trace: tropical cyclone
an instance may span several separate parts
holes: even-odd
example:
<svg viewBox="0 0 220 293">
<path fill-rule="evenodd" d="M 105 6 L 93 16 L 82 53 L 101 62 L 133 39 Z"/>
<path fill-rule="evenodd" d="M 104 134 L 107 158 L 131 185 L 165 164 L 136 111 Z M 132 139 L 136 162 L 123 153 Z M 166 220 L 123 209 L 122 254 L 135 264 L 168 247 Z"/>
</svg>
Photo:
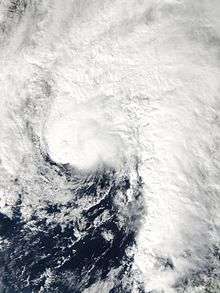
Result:
<svg viewBox="0 0 220 293">
<path fill-rule="evenodd" d="M 198 0 L 128 1 L 49 0 L 45 1 L 1 1 L 1 33 L 0 55 L 1 63 L 1 118 L 0 134 L 1 142 L 1 215 L 2 254 L 5 266 L 0 269 L 4 290 L 9 285 L 19 291 L 29 285 L 35 291 L 66 292 L 75 288 L 89 292 L 131 292 L 219 292 L 219 249 L 220 235 L 219 212 L 220 208 L 219 191 L 219 84 L 220 77 L 219 58 L 219 1 Z M 108 268 L 104 268 L 101 256 L 113 253 L 112 243 L 119 248 L 112 262 L 104 257 Z M 92 266 L 92 257 L 81 248 L 86 243 L 85 248 L 90 249 L 101 266 Z M 48 239 L 52 239 L 49 249 L 55 253 L 51 256 L 39 250 L 49 243 Z M 62 280 L 55 281 L 63 266 L 65 272 Z M 102 244 L 99 252 L 92 246 L 96 240 Z M 39 256 L 37 270 L 33 255 Z M 19 259 L 28 264 L 22 270 Z M 84 267 L 79 264 L 75 259 L 82 259 Z M 72 260 L 79 265 L 74 267 Z M 117 256 L 122 262 L 118 263 Z"/>
<path fill-rule="evenodd" d="M 112 117 L 102 106 L 104 97 L 97 99 L 102 102 L 101 105 L 95 100 L 87 102 L 83 104 L 76 104 L 73 97 L 71 100 L 67 101 L 63 98 L 56 104 L 56 100 L 50 112 L 50 117 L 46 123 L 44 136 L 50 155 L 55 162 L 64 163 L 68 163 L 78 168 L 87 170 L 96 168 L 100 163 L 108 165 L 112 167 L 122 167 L 123 161 L 123 150 L 125 153 L 125 147 L 123 144 L 122 139 L 116 129 L 113 128 Z"/>
</svg>

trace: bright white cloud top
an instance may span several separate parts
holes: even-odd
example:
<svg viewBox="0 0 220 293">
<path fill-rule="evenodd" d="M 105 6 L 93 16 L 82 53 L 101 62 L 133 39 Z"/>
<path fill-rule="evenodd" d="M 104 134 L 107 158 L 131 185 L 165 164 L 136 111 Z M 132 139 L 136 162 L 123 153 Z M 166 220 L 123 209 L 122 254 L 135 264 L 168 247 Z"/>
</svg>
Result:
<svg viewBox="0 0 220 293">
<path fill-rule="evenodd" d="M 122 215 L 124 206 L 133 200 L 133 194 L 139 174 L 142 179 L 145 211 L 136 241 L 134 264 L 147 292 L 183 293 L 219 292 L 220 264 L 218 260 L 220 247 L 220 119 L 220 0 L 93 0 L 47 0 L 43 1 L 30 1 L 20 19 L 17 14 L 10 18 L 6 13 L 11 1 L 0 1 L 1 42 L 0 47 L 0 112 L 1 204 L 1 212 L 11 215 L 11 208 L 18 198 L 18 194 L 24 194 L 23 217 L 27 219 L 44 204 L 42 198 L 64 204 L 72 195 L 63 177 L 54 180 L 56 171 L 43 170 L 45 177 L 39 179 L 38 166 L 42 163 L 37 157 L 41 150 L 37 140 L 56 164 L 67 164 L 87 173 L 102 165 L 115 168 L 120 178 L 126 173 L 132 185 L 126 192 L 126 203 L 117 194 Z M 99 282 L 90 288 L 85 289 L 85 293 L 97 292 L 109 293 L 113 281 L 110 276 L 106 283 Z M 71 212 L 70 217 L 77 218 L 82 211 Z M 105 238 L 112 242 L 113 234 L 105 232 Z M 82 199 L 80 203 L 84 208 L 89 203 Z M 131 215 L 135 215 L 136 210 L 130 208 Z M 62 222 L 65 216 L 61 215 L 58 220 Z M 18 176 L 21 183 L 15 183 Z M 109 217 L 107 213 L 100 219 Z M 133 293 L 138 292 L 134 285 Z"/>
<path fill-rule="evenodd" d="M 77 168 L 87 170 L 92 168 L 96 168 L 99 164 L 106 164 L 112 167 L 118 167 L 122 162 L 123 145 L 119 134 L 118 134 L 111 123 L 109 115 L 106 118 L 106 113 L 102 113 L 102 108 L 99 108 L 99 104 L 94 107 L 94 101 L 80 105 L 74 104 L 74 98 L 70 101 L 65 101 L 61 99 L 55 103 L 51 110 L 49 118 L 46 123 L 45 138 L 49 153 L 52 159 L 58 163 L 69 164 Z"/>
</svg>

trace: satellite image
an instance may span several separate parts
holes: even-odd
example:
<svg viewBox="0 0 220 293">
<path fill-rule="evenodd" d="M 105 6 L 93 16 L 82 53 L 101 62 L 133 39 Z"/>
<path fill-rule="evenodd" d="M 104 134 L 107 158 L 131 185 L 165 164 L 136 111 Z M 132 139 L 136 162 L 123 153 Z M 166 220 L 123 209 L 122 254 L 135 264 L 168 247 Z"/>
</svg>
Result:
<svg viewBox="0 0 220 293">
<path fill-rule="evenodd" d="M 0 0 L 0 293 L 220 293 L 220 0 Z"/>
</svg>

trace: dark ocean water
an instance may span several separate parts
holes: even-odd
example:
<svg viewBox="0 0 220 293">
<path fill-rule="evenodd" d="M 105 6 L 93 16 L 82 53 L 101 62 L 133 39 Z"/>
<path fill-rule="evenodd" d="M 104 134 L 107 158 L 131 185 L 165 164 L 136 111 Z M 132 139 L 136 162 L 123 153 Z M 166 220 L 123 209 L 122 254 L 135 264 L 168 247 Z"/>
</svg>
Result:
<svg viewBox="0 0 220 293">
<path fill-rule="evenodd" d="M 20 194 L 19 199 L 13 209 L 13 218 L 0 213 L 0 236 L 6 241 L 1 252 L 0 280 L 3 285 L 1 292 L 45 292 L 80 292 L 101 280 L 105 280 L 112 269 L 119 268 L 118 279 L 115 288 L 111 288 L 111 292 L 131 292 L 128 284 L 124 285 L 123 276 L 131 271 L 133 259 L 132 255 L 127 256 L 126 249 L 135 245 L 135 237 L 137 232 L 142 209 L 142 186 L 140 177 L 134 196 L 134 201 L 127 204 L 126 192 L 130 187 L 129 178 L 124 176 L 123 179 L 117 180 L 117 173 L 112 169 L 102 169 L 87 180 L 82 179 L 78 173 L 77 179 L 83 182 L 77 190 L 72 189 L 73 199 L 64 204 L 50 203 L 45 207 L 39 207 L 45 216 L 40 218 L 34 211 L 31 218 L 27 223 L 23 220 L 21 211 L 23 194 Z M 91 195 L 96 200 L 93 205 L 88 204 L 88 208 L 81 209 L 80 217 L 76 220 L 70 220 L 64 225 L 56 221 L 56 217 L 63 213 L 68 214 L 71 210 L 80 209 L 76 199 L 91 198 Z M 67 166 L 57 166 L 57 176 L 64 176 L 68 183 L 76 178 L 73 170 Z M 115 201 L 119 191 L 123 196 L 123 208 Z M 45 272 L 49 269 L 53 276 L 49 284 Z M 55 163 L 47 158 L 46 164 L 52 167 Z M 50 223 L 46 220 L 53 214 L 54 221 Z M 111 235 L 110 239 L 104 237 L 103 232 Z M 100 217 L 104 212 L 108 217 Z M 76 237 L 76 228 L 80 236 Z M 79 226 L 82 221 L 83 225 Z M 136 211 L 134 216 L 134 208 Z"/>
</svg>

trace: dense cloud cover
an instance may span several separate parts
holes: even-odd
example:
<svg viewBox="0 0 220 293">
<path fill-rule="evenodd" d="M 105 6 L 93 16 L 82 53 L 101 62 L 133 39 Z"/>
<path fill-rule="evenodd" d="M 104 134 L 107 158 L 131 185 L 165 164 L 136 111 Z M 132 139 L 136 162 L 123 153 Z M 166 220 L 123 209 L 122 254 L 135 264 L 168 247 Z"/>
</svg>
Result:
<svg viewBox="0 0 220 293">
<path fill-rule="evenodd" d="M 218 0 L 44 0 L 1 0 L 0 5 L 0 238 L 0 292 L 82 292 L 86 293 L 143 292 L 163 292 L 167 293 L 190 292 L 219 292 L 220 288 L 220 194 L 219 178 L 220 174 L 219 156 L 220 70 L 220 4 Z"/>
</svg>

